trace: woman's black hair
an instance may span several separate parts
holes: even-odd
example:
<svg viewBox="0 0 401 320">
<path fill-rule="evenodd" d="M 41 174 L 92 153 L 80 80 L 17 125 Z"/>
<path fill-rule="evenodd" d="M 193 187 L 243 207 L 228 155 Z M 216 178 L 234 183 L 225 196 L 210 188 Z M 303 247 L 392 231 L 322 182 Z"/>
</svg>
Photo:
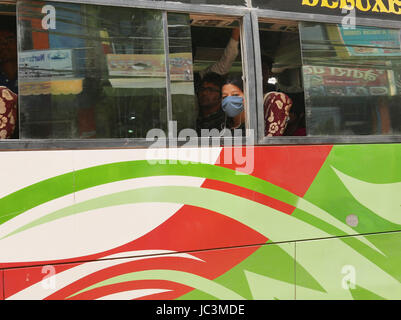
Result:
<svg viewBox="0 0 401 320">
<path fill-rule="evenodd" d="M 227 84 L 231 84 L 236 86 L 237 87 L 243 92 L 243 84 L 242 75 L 234 74 L 232 75 L 228 75 L 223 84 L 223 86 Z"/>
</svg>

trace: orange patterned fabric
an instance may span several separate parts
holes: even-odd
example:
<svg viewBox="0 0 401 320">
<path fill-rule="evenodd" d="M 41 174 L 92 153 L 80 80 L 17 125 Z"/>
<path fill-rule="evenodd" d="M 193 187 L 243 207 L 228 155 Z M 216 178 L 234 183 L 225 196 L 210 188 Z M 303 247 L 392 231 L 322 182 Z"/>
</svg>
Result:
<svg viewBox="0 0 401 320">
<path fill-rule="evenodd" d="M 270 92 L 265 95 L 264 100 L 264 109 L 265 131 L 265 136 L 282 136 L 286 128 L 289 117 L 289 113 L 293 103 L 291 99 L 285 94 L 280 92 Z"/>
<path fill-rule="evenodd" d="M 7 88 L 0 86 L 0 139 L 5 139 L 11 137 L 15 129 L 17 116 L 17 95 L 13 92 Z"/>
</svg>

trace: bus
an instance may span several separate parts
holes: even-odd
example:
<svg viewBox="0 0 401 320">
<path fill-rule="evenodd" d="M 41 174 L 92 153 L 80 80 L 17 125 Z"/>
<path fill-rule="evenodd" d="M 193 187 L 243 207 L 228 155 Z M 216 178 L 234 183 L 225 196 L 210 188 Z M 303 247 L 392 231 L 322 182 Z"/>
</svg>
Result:
<svg viewBox="0 0 401 320">
<path fill-rule="evenodd" d="M 12 137 L 0 141 L 1 176 L 0 201 L 0 300 L 134 300 L 363 300 L 397 299 L 401 298 L 401 3 L 395 0 L 153 0 L 13 0 L 0 2 L 0 41 L 13 34 L 0 57 L 2 69 L 8 53 L 15 52 L 17 117 Z M 221 61 L 236 30 L 240 30 L 235 54 L 225 74 L 239 75 L 244 85 L 244 131 L 227 130 L 226 134 L 199 135 L 196 129 L 201 111 L 198 98 L 203 71 Z M 274 92 L 288 96 L 292 101 L 283 133 L 269 136 L 267 127 L 281 124 L 268 122 L 271 115 L 265 107 L 266 85 Z M 9 91 L 2 91 L 0 137 L 6 137 L 5 127 L 11 121 L 3 107 Z"/>
</svg>

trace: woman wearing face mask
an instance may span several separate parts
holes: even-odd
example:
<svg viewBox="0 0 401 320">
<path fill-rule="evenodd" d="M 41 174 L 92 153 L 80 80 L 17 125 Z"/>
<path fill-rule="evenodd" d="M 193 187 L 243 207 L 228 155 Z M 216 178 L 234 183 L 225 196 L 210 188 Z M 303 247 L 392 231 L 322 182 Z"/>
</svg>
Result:
<svg viewBox="0 0 401 320">
<path fill-rule="evenodd" d="M 242 130 L 243 135 L 245 131 L 245 112 L 244 108 L 245 102 L 244 97 L 242 76 L 229 76 L 226 80 L 222 87 L 222 109 L 225 113 L 227 117 L 226 124 L 226 129 L 237 130 Z"/>
</svg>

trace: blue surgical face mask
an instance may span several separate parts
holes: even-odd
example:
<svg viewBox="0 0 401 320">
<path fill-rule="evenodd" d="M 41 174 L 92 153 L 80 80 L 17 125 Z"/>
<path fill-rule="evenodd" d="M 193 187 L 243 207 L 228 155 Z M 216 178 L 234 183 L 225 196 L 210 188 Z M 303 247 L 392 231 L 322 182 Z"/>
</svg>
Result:
<svg viewBox="0 0 401 320">
<path fill-rule="evenodd" d="M 227 116 L 232 118 L 236 116 L 242 112 L 244 110 L 243 99 L 241 96 L 228 96 L 223 99 L 222 104 L 222 109 L 226 114 Z"/>
</svg>

